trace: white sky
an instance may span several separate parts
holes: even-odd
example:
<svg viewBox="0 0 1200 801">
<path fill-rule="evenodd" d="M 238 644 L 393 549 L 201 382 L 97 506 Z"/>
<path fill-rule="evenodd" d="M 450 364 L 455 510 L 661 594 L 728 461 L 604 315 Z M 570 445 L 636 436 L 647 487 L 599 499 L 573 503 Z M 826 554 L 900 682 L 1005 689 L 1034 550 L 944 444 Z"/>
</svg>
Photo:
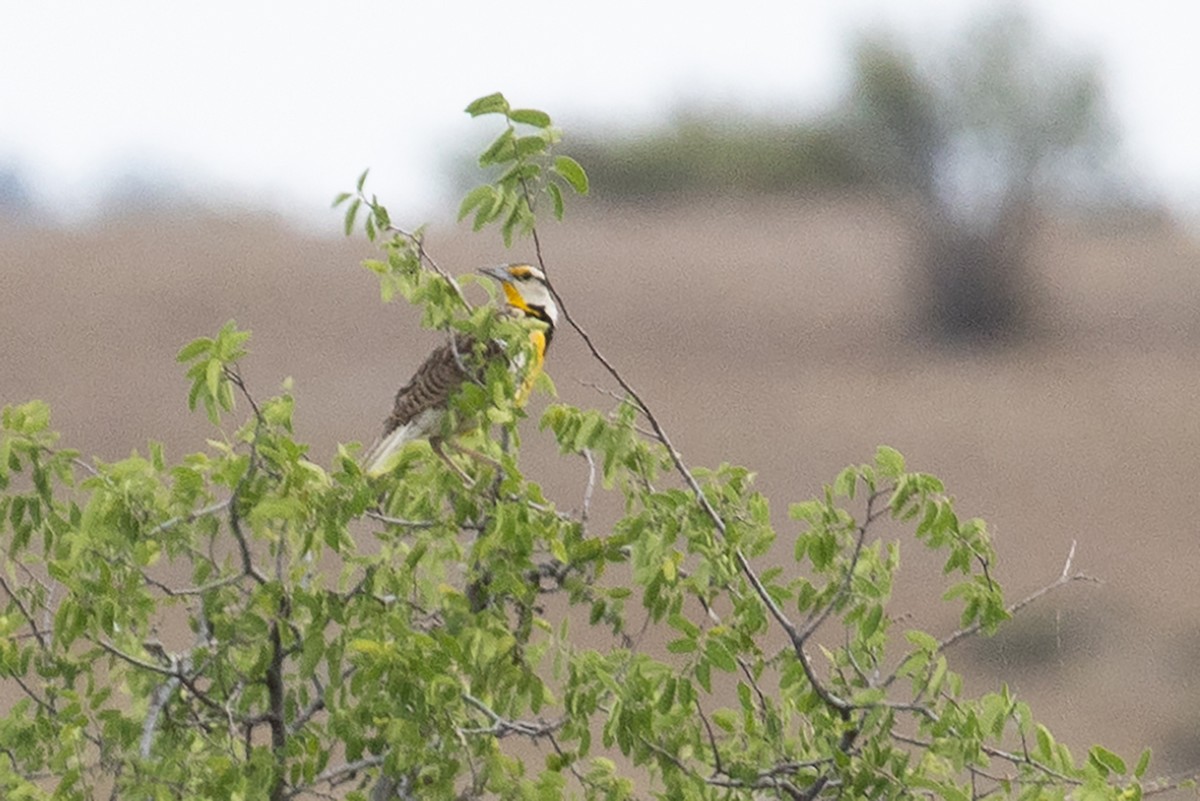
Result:
<svg viewBox="0 0 1200 801">
<path fill-rule="evenodd" d="M 760 109 L 818 110 L 833 101 L 843 84 L 847 36 L 868 27 L 894 31 L 914 45 L 941 46 L 970 15 L 997 4 L 986 0 L 746 0 L 734 3 L 642 0 L 396 1 L 216 0 L 189 4 L 160 0 L 0 0 L 0 163 L 13 162 L 32 180 L 36 193 L 69 215 L 94 203 L 102 181 L 134 165 L 157 168 L 233 201 L 268 205 L 304 221 L 337 225 L 327 203 L 366 166 L 372 167 L 372 188 L 396 210 L 421 214 L 445 198 L 444 154 L 487 127 L 461 113 L 467 101 L 499 89 L 516 104 L 548 110 L 565 129 L 597 121 L 617 128 L 650 123 L 688 99 Z M 1200 74 L 1200 48 L 1194 46 L 1200 7 L 1174 0 L 1115 3 L 1098 0 L 1043 0 L 1028 5 L 1040 31 L 1071 51 L 1096 53 L 1103 61 L 1112 103 L 1124 127 L 1132 169 L 1183 207 L 1200 208 L 1200 109 L 1194 82 Z"/>
</svg>

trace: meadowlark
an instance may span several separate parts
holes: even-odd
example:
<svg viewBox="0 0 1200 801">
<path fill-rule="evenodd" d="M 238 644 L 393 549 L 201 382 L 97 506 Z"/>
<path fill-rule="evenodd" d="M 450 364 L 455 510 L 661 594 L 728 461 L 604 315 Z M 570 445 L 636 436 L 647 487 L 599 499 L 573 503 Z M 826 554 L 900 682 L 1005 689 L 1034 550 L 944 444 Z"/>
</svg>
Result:
<svg viewBox="0 0 1200 801">
<path fill-rule="evenodd" d="M 449 463 L 442 450 L 443 439 L 464 432 L 463 426 L 453 431 L 446 431 L 446 419 L 451 398 L 467 380 L 480 380 L 488 361 L 504 358 L 517 373 L 517 404 L 523 403 L 543 365 L 546 351 L 553 336 L 558 317 L 558 310 L 543 273 L 538 269 L 526 264 L 512 264 L 480 269 L 479 271 L 500 281 L 505 297 L 503 312 L 520 320 L 532 320 L 542 324 L 530 326 L 533 363 L 527 366 L 523 354 L 507 355 L 504 342 L 492 341 L 482 348 L 483 364 L 472 367 L 476 346 L 475 338 L 466 334 L 458 334 L 430 354 L 409 381 L 397 391 L 392 413 L 386 418 L 382 435 L 363 457 L 364 470 L 370 477 L 385 474 L 396 463 L 393 458 L 407 442 L 427 439 L 435 452 Z"/>
</svg>

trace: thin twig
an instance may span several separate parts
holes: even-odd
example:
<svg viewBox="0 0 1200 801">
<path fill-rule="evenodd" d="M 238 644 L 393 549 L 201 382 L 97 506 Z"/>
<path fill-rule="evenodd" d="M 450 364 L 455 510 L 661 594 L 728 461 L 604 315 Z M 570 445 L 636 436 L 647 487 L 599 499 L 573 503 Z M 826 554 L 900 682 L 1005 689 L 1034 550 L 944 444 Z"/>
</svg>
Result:
<svg viewBox="0 0 1200 801">
<path fill-rule="evenodd" d="M 738 655 L 735 658 L 737 662 L 748 682 L 758 699 L 758 709 L 759 715 L 765 719 L 765 714 L 768 707 L 766 698 L 754 675 L 750 666 L 743 656 Z"/>
<path fill-rule="evenodd" d="M 511 734 L 518 734 L 535 740 L 547 736 L 561 728 L 566 723 L 565 719 L 554 721 L 545 721 L 541 720 L 534 722 L 508 719 L 501 716 L 480 700 L 468 693 L 463 693 L 462 697 L 464 701 L 488 718 L 492 725 L 486 728 L 458 729 L 461 735 L 475 735 L 486 734 L 501 738 Z"/>
<path fill-rule="evenodd" d="M 102 639 L 97 639 L 97 643 L 102 649 L 121 660 L 135 667 L 170 678 L 182 679 L 183 677 L 177 666 L 165 667 L 140 659 L 119 649 Z"/>
<path fill-rule="evenodd" d="M 352 779 L 359 773 L 370 768 L 375 767 L 383 763 L 386 758 L 386 755 L 373 755 L 323 771 L 315 777 L 311 785 L 294 788 L 287 793 L 287 798 L 291 798 L 310 791 L 310 788 L 323 784 L 328 784 L 333 787 Z"/>
<path fill-rule="evenodd" d="M 580 521 L 581 525 L 585 530 L 589 519 L 591 503 L 595 487 L 597 472 L 595 459 L 591 449 L 584 448 L 583 454 L 588 464 L 588 480 L 583 494 L 582 507 L 580 514 Z"/>
<path fill-rule="evenodd" d="M 93 466 L 78 457 L 76 457 L 71 460 L 73 464 L 87 472 L 94 477 L 100 476 L 99 471 Z"/>
<path fill-rule="evenodd" d="M 372 510 L 367 510 L 364 514 L 365 517 L 387 524 L 406 528 L 419 529 L 423 529 L 432 528 L 442 524 L 440 521 L 432 520 L 411 520 L 392 517 L 383 514 Z"/>
<path fill-rule="evenodd" d="M 1017 602 L 1007 607 L 1006 612 L 1012 616 L 1050 592 L 1075 581 L 1085 581 L 1095 583 L 1100 583 L 1100 579 L 1081 572 L 1072 573 L 1071 570 L 1076 551 L 1077 542 L 1073 540 L 1067 557 L 1060 575 L 1052 582 L 1044 586 Z M 964 639 L 978 632 L 982 627 L 982 622 L 978 621 L 972 625 L 956 631 L 939 641 L 937 651 L 943 651 Z"/>
<path fill-rule="evenodd" d="M 722 765 L 722 761 L 715 735 L 710 723 L 701 706 L 697 696 L 694 699 L 697 712 L 706 730 L 710 746 L 713 756 L 713 767 L 714 775 L 724 774 L 725 772 Z"/>
<path fill-rule="evenodd" d="M 157 589 L 169 597 L 181 597 L 201 595 L 215 589 L 239 582 L 246 577 L 246 573 L 231 574 L 203 585 L 192 587 L 174 588 L 143 573 L 143 579 L 149 585 Z"/>
<path fill-rule="evenodd" d="M 233 498 L 228 498 L 196 511 L 169 519 L 149 530 L 144 536 L 153 537 L 182 523 L 190 523 L 202 517 L 219 512 L 228 507 Z"/>
</svg>

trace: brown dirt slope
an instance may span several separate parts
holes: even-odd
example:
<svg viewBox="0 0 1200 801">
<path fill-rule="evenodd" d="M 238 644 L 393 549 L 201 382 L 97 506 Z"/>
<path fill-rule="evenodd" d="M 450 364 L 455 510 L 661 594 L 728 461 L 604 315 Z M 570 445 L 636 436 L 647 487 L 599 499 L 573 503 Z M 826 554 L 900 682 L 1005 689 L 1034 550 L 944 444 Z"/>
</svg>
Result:
<svg viewBox="0 0 1200 801">
<path fill-rule="evenodd" d="M 1171 230 L 1057 225 L 1037 241 L 1042 336 L 1031 344 L 992 355 L 936 353 L 909 335 L 904 301 L 914 245 L 895 213 L 868 201 L 832 200 L 766 205 L 729 204 L 631 215 L 592 211 L 546 231 L 545 243 L 560 289 L 603 348 L 657 409 L 684 455 L 695 464 L 742 463 L 755 468 L 780 517 L 788 502 L 812 495 L 846 463 L 867 460 L 879 442 L 898 447 L 913 466 L 943 476 L 966 515 L 986 517 L 993 525 L 1003 561 L 999 578 L 1015 599 L 1057 576 L 1072 541 L 1078 541 L 1077 565 L 1105 581 L 1058 592 L 998 639 L 969 646 L 960 656 L 976 690 L 1007 681 L 1077 753 L 1098 740 L 1131 757 L 1146 743 L 1156 748 L 1158 771 L 1200 767 L 1200 536 L 1193 497 L 1200 475 L 1200 248 Z M 0 229 L 0 404 L 39 397 L 51 403 L 66 444 L 107 459 L 119 458 L 151 437 L 164 441 L 170 455 L 203 448 L 208 423 L 185 408 L 186 384 L 173 356 L 181 345 L 232 318 L 255 333 L 244 374 L 261 395 L 290 375 L 296 382 L 298 432 L 325 462 L 337 442 L 373 438 L 397 387 L 436 340 L 404 305 L 381 306 L 373 277 L 355 265 L 369 250 L 360 242 L 312 238 L 269 219 L 207 217 L 116 222 L 81 231 Z M 582 383 L 602 380 L 576 337 L 563 335 L 551 356 L 551 373 L 566 400 L 608 407 L 610 400 Z M 430 238 L 441 263 L 458 272 L 531 254 L 504 252 L 493 239 L 440 228 Z M 919 589 L 901 591 L 896 607 L 946 632 L 955 622 L 918 590 L 940 573 L 912 542 L 904 544 L 904 579 Z M 567 499 L 579 494 L 584 471 L 549 467 L 554 450 L 530 420 L 524 438 L 528 471 Z"/>
</svg>

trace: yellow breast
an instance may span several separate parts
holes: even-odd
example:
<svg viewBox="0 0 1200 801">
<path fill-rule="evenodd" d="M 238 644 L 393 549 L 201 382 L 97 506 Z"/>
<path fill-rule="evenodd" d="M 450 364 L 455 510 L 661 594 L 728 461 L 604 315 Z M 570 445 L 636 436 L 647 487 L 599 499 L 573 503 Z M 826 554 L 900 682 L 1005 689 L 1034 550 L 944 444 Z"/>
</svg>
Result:
<svg viewBox="0 0 1200 801">
<path fill-rule="evenodd" d="M 538 330 L 530 331 L 530 339 L 534 352 L 533 363 L 526 372 L 524 379 L 517 393 L 516 400 L 517 406 L 522 406 L 527 401 L 536 380 L 543 368 L 545 358 L 546 342 L 545 332 Z"/>
</svg>

